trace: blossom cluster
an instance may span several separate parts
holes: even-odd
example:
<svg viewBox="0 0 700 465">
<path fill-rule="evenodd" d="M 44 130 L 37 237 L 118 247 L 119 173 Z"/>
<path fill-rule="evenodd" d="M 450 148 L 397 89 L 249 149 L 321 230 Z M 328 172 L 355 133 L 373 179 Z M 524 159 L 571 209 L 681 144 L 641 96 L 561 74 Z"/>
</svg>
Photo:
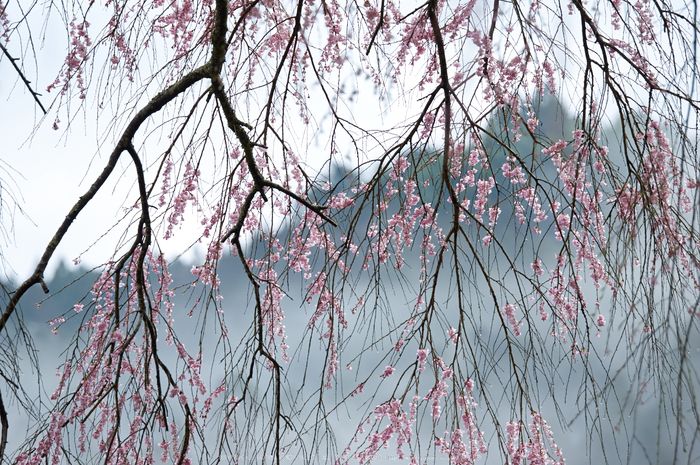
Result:
<svg viewBox="0 0 700 465">
<path fill-rule="evenodd" d="M 561 450 L 556 444 L 553 439 L 553 435 L 549 426 L 539 413 L 533 411 L 531 414 L 532 419 L 529 425 L 529 439 L 526 443 L 522 442 L 522 424 L 515 422 L 509 422 L 506 426 L 506 449 L 511 462 L 514 465 L 528 464 L 535 465 L 564 465 L 565 461 Z M 545 445 L 549 442 L 549 448 L 552 452 L 551 454 Z"/>
<path fill-rule="evenodd" d="M 439 381 L 429 391 L 425 397 L 414 396 L 408 405 L 408 410 L 404 409 L 401 400 L 394 399 L 375 408 L 373 412 L 377 431 L 366 435 L 363 446 L 351 456 L 361 464 L 370 463 L 381 449 L 389 447 L 389 443 L 395 443 L 397 457 L 401 460 L 408 459 L 412 463 L 417 463 L 413 449 L 417 446 L 413 442 L 416 432 L 414 427 L 421 404 L 429 403 L 432 417 L 436 420 L 440 418 L 442 400 L 447 398 L 451 389 L 450 384 L 454 374 L 453 370 L 445 364 L 441 358 L 436 357 L 434 363 L 441 373 Z M 482 431 L 478 427 L 475 411 L 478 407 L 472 395 L 475 381 L 468 379 L 464 382 L 461 393 L 457 395 L 456 405 L 460 412 L 460 424 L 458 428 L 445 432 L 443 437 L 436 438 L 435 445 L 441 453 L 447 456 L 450 464 L 461 465 L 473 465 L 481 455 L 487 454 L 487 450 Z M 425 349 L 418 349 L 418 359 L 422 367 L 427 354 Z M 365 434 L 365 426 L 372 423 L 370 418 L 365 423 L 358 426 L 357 435 Z M 393 368 L 389 366 L 381 377 L 385 377 L 388 370 L 393 372 Z M 384 419 L 388 420 L 388 424 L 381 428 Z M 407 446 L 411 452 L 404 450 Z M 347 449 L 343 455 L 347 457 Z"/>
</svg>

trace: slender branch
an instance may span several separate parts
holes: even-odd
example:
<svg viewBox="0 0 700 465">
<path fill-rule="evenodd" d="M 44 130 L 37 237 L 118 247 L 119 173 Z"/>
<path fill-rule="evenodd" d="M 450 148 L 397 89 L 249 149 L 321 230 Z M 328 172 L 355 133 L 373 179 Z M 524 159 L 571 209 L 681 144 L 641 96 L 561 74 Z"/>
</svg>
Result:
<svg viewBox="0 0 700 465">
<path fill-rule="evenodd" d="M 443 182 L 447 189 L 453 204 L 455 225 L 456 224 L 459 213 L 459 205 L 461 204 L 450 182 L 449 165 L 450 134 L 451 132 L 451 96 L 452 90 L 449 81 L 448 67 L 444 43 L 437 15 L 437 0 L 431 0 L 428 4 L 428 15 L 432 29 L 439 60 L 441 81 L 440 86 L 444 94 L 444 114 L 445 114 L 443 142 L 443 157 L 442 174 Z"/>
<path fill-rule="evenodd" d="M 255 188 L 248 193 L 243 205 L 240 209 L 238 218 L 236 223 L 233 228 L 220 239 L 220 243 L 224 243 L 229 237 L 233 236 L 232 243 L 237 244 L 239 240 L 240 232 L 243 226 L 243 224 L 252 204 L 252 201 L 257 191 Z"/>
<path fill-rule="evenodd" d="M 280 185 L 270 181 L 264 181 L 264 186 L 272 188 L 278 190 L 284 193 L 303 205 L 321 217 L 332 225 L 338 228 L 338 223 L 333 219 L 322 212 L 329 207 L 312 203 L 300 196 L 286 188 Z"/>
<path fill-rule="evenodd" d="M 379 20 L 376 26 L 369 43 L 366 50 L 365 55 L 369 55 L 372 47 L 375 42 L 377 36 L 380 31 L 384 25 L 385 5 L 385 0 L 381 0 L 380 10 L 379 15 Z"/>
<path fill-rule="evenodd" d="M 263 186 L 278 190 L 284 193 L 303 205 L 318 215 L 333 226 L 337 227 L 338 223 L 323 212 L 327 207 L 311 203 L 307 200 L 282 186 L 270 181 L 262 180 Z M 261 191 L 258 189 L 252 189 L 249 193 L 240 210 L 238 219 L 235 225 L 225 234 L 221 237 L 220 242 L 223 243 L 233 235 L 232 243 L 237 243 L 239 239 L 241 229 L 252 204 L 255 193 Z"/>
<path fill-rule="evenodd" d="M 47 111 L 39 99 L 40 94 L 33 90 L 31 86 L 31 81 L 28 80 L 22 71 L 17 65 L 16 62 L 18 59 L 11 56 L 9 52 L 4 45 L 0 42 L 0 48 L 10 61 L 21 79 L 24 83 L 29 92 L 31 93 L 34 99 L 41 109 L 44 114 L 47 114 Z"/>
<path fill-rule="evenodd" d="M 181 446 L 180 450 L 179 459 L 176 465 L 182 465 L 185 461 L 186 457 L 186 453 L 189 448 L 189 442 L 190 440 L 192 415 L 189 404 L 185 404 L 185 432 Z"/>
<path fill-rule="evenodd" d="M 297 9 L 294 20 L 295 20 L 294 27 L 287 42 L 286 46 L 275 72 L 274 76 L 270 81 L 270 90 L 268 93 L 268 99 L 265 114 L 265 123 L 266 127 L 271 127 L 270 123 L 270 117 L 273 106 L 273 101 L 278 82 L 279 82 L 281 73 L 290 51 L 292 47 L 296 42 L 298 36 L 301 29 L 301 24 L 304 0 L 298 0 Z M 291 70 L 294 67 L 290 65 L 289 69 Z"/>
<path fill-rule="evenodd" d="M 489 31 L 489 39 L 492 43 L 493 41 L 494 34 L 496 27 L 499 11 L 499 0 L 494 0 L 493 5 L 492 19 Z"/>
</svg>

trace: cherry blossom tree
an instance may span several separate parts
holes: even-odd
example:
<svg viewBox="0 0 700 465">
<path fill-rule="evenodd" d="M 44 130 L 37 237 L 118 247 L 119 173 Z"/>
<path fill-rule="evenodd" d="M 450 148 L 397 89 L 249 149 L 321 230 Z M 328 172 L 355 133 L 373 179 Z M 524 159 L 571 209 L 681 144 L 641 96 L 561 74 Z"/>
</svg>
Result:
<svg viewBox="0 0 700 465">
<path fill-rule="evenodd" d="M 0 42 L 7 57 L 20 55 L 16 70 L 29 94 L 27 105 L 43 102 L 48 113 L 36 130 L 69 130 L 81 114 L 101 123 L 102 170 L 56 229 L 31 277 L 6 293 L 0 324 L 3 354 L 35 353 L 18 309 L 31 286 L 47 287 L 43 273 L 76 218 L 112 177 L 134 187 L 125 205 L 119 244 L 108 251 L 89 295 L 50 323 L 57 332 L 75 332 L 57 363 L 58 378 L 43 381 L 47 396 L 28 394 L 18 376 L 24 368 L 9 354 L 0 371 L 0 456 L 14 464 L 59 463 L 381 463 L 389 455 L 402 463 L 564 463 L 552 427 L 584 426 L 575 432 L 597 450 L 614 434 L 615 448 L 602 450 L 604 462 L 623 460 L 637 438 L 635 412 L 644 403 L 658 403 L 659 436 L 673 443 L 674 462 L 692 458 L 700 424 L 694 354 L 698 343 L 698 191 L 697 4 L 659 0 L 485 2 L 481 1 L 189 0 L 32 2 L 0 0 Z M 61 20 L 67 36 L 65 64 L 45 90 L 32 87 L 24 69 L 43 22 Z M 174 282 L 165 247 L 185 231 L 195 230 L 205 256 L 186 282 Z M 33 420 L 25 442 L 8 447 L 9 401 Z M 245 285 L 220 280 L 220 267 L 234 267 L 248 279 Z M 546 119 L 560 121 L 558 134 L 543 130 Z"/>
</svg>

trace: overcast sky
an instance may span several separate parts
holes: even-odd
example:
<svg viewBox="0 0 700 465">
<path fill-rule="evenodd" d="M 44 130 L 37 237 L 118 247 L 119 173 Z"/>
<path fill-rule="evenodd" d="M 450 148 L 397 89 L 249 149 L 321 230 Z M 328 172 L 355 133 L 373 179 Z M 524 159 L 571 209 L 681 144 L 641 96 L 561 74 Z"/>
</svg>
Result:
<svg viewBox="0 0 700 465">
<path fill-rule="evenodd" d="M 2 201 L 6 204 L 1 220 L 10 237 L 0 244 L 5 264 L 5 273 L 17 283 L 30 275 L 49 241 L 75 202 L 89 187 L 103 167 L 111 148 L 109 142 L 99 151 L 94 123 L 88 123 L 81 114 L 72 122 L 68 131 L 63 121 L 58 132 L 52 129 L 53 116 L 41 123 L 42 113 L 7 59 L 1 59 L 0 64 L 0 139 L 2 143 L 0 150 L 0 180 L 7 191 Z M 101 242 L 102 246 L 88 254 L 81 253 L 116 222 L 133 181 L 132 175 L 118 184 L 119 175 L 128 167 L 122 165 L 115 170 L 114 177 L 79 216 L 60 245 L 47 273 L 47 280 L 61 261 L 69 261 L 81 256 L 84 265 L 93 266 L 103 262 L 112 255 L 107 249 L 110 239 Z M 41 101 L 47 109 L 55 95 L 44 92 L 47 86 L 55 77 L 65 55 L 65 50 L 53 50 L 49 44 L 42 50 L 38 50 L 37 60 L 41 66 L 38 78 L 34 72 L 29 76 L 38 91 L 42 93 Z M 18 207 L 24 211 L 24 216 L 16 209 L 14 217 L 7 214 L 12 205 L 8 192 L 15 194 Z M 11 39 L 9 44 L 10 52 L 17 56 Z"/>
<path fill-rule="evenodd" d="M 3 209 L 2 223 L 9 233 L 9 243 L 2 243 L 2 249 L 5 259 L 18 275 L 14 279 L 25 278 L 35 266 L 41 253 L 70 207 L 77 198 L 82 179 L 86 172 L 86 167 L 94 152 L 94 146 L 87 137 L 74 131 L 70 136 L 68 146 L 60 141 L 61 133 L 52 130 L 48 122 L 38 126 L 33 138 L 32 134 L 42 115 L 41 111 L 25 88 L 7 59 L 0 60 L 0 96 L 3 105 L 0 114 L 0 126 L 2 145 L 0 157 L 6 166 L 12 169 L 1 173 L 3 185 L 11 188 L 17 196 L 15 200 L 28 216 L 17 214 L 10 218 Z M 38 58 L 41 62 L 38 83 L 35 74 L 28 76 L 43 94 L 60 61 L 52 58 L 50 53 L 40 50 Z M 61 255 L 75 253 L 81 238 L 73 232 L 61 249 Z M 51 96 L 44 95 L 41 99 L 45 107 L 51 103 Z M 7 47 L 18 57 L 18 51 L 14 51 L 11 40 Z M 5 194 L 4 203 L 9 200 Z M 8 209 L 12 206 L 6 203 Z"/>
</svg>

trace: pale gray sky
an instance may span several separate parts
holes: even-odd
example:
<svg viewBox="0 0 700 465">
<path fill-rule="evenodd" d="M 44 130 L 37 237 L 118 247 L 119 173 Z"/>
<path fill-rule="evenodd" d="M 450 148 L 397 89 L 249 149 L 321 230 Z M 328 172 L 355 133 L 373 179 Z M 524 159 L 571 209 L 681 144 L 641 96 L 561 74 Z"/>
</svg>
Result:
<svg viewBox="0 0 700 465">
<path fill-rule="evenodd" d="M 18 203 L 27 216 L 17 214 L 13 217 L 2 217 L 4 227 L 8 230 L 10 243 L 2 244 L 2 253 L 10 268 L 4 270 L 16 281 L 23 280 L 31 274 L 46 246 L 72 206 L 89 187 L 106 162 L 109 144 L 101 153 L 97 153 L 97 140 L 94 127 L 82 120 L 74 120 L 69 131 L 51 129 L 52 120 L 41 122 L 41 112 L 30 95 L 16 78 L 16 74 L 7 60 L 0 61 L 0 99 L 2 107 L 0 114 L 0 159 L 16 172 L 8 171 L 12 179 L 2 179 L 16 194 Z M 117 184 L 118 178 L 126 166 L 116 168 L 112 181 L 104 186 L 93 201 L 79 216 L 57 251 L 47 274 L 51 274 L 61 260 L 74 260 L 116 221 L 134 177 Z M 107 249 L 117 238 L 106 237 L 97 249 L 82 256 L 83 264 L 90 266 L 98 265 L 112 255 Z M 45 94 L 46 83 L 52 81 L 61 60 L 44 59 L 44 53 L 40 51 L 42 62 L 38 88 Z M 52 95 L 44 95 L 41 102 L 47 107 L 51 104 Z"/>
</svg>

